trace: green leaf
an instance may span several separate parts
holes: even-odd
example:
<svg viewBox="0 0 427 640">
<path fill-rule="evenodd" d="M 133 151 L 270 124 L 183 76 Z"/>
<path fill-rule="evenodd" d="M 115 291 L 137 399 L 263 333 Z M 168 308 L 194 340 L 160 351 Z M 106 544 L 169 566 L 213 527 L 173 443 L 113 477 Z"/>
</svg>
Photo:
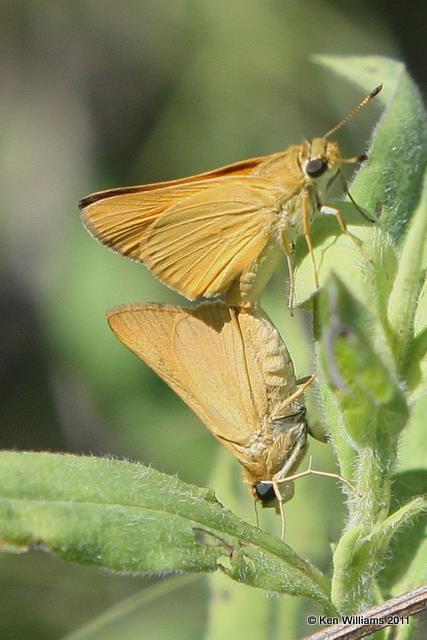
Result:
<svg viewBox="0 0 427 640">
<path fill-rule="evenodd" d="M 66 559 L 119 571 L 137 573 L 175 571 L 214 571 L 220 568 L 236 580 L 264 589 L 312 597 L 330 610 L 326 581 L 319 571 L 301 558 L 285 543 L 239 519 L 217 502 L 211 491 L 194 487 L 147 467 L 122 461 L 43 453 L 22 453 L 2 452 L 0 456 L 0 538 L 9 544 L 32 545 L 47 549 Z M 251 572 L 243 566 L 253 567 Z"/>
<path fill-rule="evenodd" d="M 414 326 L 419 297 L 424 278 L 422 268 L 424 258 L 427 229 L 427 173 L 424 182 L 423 194 L 410 225 L 401 249 L 398 268 L 389 299 L 388 310 L 388 320 L 391 337 L 391 341 L 398 372 L 405 373 L 406 369 L 414 362 L 411 352 L 414 345 Z"/>
<path fill-rule="evenodd" d="M 426 496 L 419 496 L 410 500 L 365 536 L 361 526 L 353 527 L 344 534 L 338 544 L 334 554 L 334 575 L 332 585 L 332 598 L 334 603 L 341 612 L 354 611 L 359 607 L 358 599 L 363 592 L 362 583 L 373 579 L 382 563 L 384 558 L 390 558 L 391 553 L 389 549 L 390 541 L 394 538 L 400 541 L 400 545 L 393 547 L 393 562 L 388 562 L 388 571 L 382 573 L 382 582 L 387 585 L 388 597 L 392 597 L 389 590 L 392 583 L 392 575 L 389 571 L 406 573 L 417 548 L 412 545 L 402 551 L 401 544 L 403 538 L 399 535 L 403 530 L 410 531 L 414 529 L 419 535 L 424 528 L 420 515 L 426 514 L 427 502 Z M 422 584 L 425 577 L 425 563 L 418 566 L 418 582 L 406 584 L 404 588 L 409 589 Z M 408 525 L 416 523 L 416 527 L 408 529 Z M 401 594 L 403 585 L 399 585 Z"/>
<path fill-rule="evenodd" d="M 414 588 L 427 581 L 427 553 L 426 518 L 420 518 L 410 526 L 406 527 L 393 537 L 387 554 L 384 568 L 380 576 L 380 580 L 386 595 L 390 597 Z M 402 434 L 399 444 L 398 469 L 393 478 L 393 502 L 397 505 L 405 504 L 415 496 L 425 493 L 427 486 L 427 472 L 426 468 L 427 458 L 426 449 L 423 445 L 425 438 L 425 418 L 427 410 L 427 395 L 419 397 L 412 405 L 408 423 Z"/>
<path fill-rule="evenodd" d="M 358 567 L 354 565 L 354 555 L 358 547 L 359 540 L 361 535 L 361 529 L 356 527 L 343 534 L 335 550 L 333 559 L 334 565 L 334 571 L 331 594 L 332 600 L 336 607 L 343 613 L 354 611 L 353 606 L 354 593 L 351 585 L 357 584 L 359 576 Z"/>
<path fill-rule="evenodd" d="M 412 403 L 408 423 L 401 436 L 399 444 L 399 472 L 425 470 L 427 465 L 427 455 L 426 448 L 419 443 L 424 443 L 425 437 L 426 422 L 425 418 L 427 414 L 427 395 L 422 395 L 416 399 L 416 401 Z M 425 490 L 422 486 L 417 488 L 416 493 L 421 493 Z M 424 486 L 426 488 L 427 482 Z"/>
<path fill-rule="evenodd" d="M 371 91 L 379 81 L 384 81 L 385 89 L 378 97 L 379 102 L 386 100 L 388 105 L 374 132 L 368 161 L 357 174 L 351 186 L 351 193 L 356 202 L 374 218 L 380 213 L 379 222 L 375 225 L 365 221 L 349 203 L 339 203 L 351 230 L 362 242 L 372 261 L 371 265 L 349 238 L 340 233 L 335 220 L 319 218 L 313 225 L 313 236 L 317 261 L 320 266 L 320 283 L 324 284 L 331 269 L 337 271 L 354 295 L 366 303 L 379 307 L 383 304 L 395 270 L 396 262 L 393 249 L 401 240 L 421 195 L 425 167 L 427 160 L 427 118 L 419 92 L 401 63 L 380 57 L 360 57 L 338 58 L 331 56 L 317 56 L 317 60 L 357 84 L 365 91 Z M 297 274 L 296 287 L 297 303 L 304 303 L 314 292 L 312 267 L 303 238 L 298 239 L 296 253 Z M 379 298 L 374 285 L 379 278 L 382 285 Z"/>
<path fill-rule="evenodd" d="M 381 222 L 395 242 L 399 242 L 405 232 L 407 225 L 420 198 L 423 185 L 424 173 L 427 162 L 427 116 L 419 90 L 408 74 L 403 63 L 379 56 L 355 56 L 339 58 L 327 56 L 322 56 L 319 61 L 359 86 L 365 91 L 371 91 L 379 81 L 384 83 L 382 99 L 387 101 L 387 108 L 373 133 L 373 143 L 369 154 L 370 159 L 365 168 L 359 172 L 352 185 L 352 195 L 358 203 L 369 211 L 376 212 L 380 206 L 385 208 L 385 216 Z"/>
<path fill-rule="evenodd" d="M 367 539 L 371 545 L 376 547 L 376 553 L 381 554 L 385 553 L 393 536 L 397 534 L 406 526 L 413 524 L 419 518 L 427 513 L 427 495 L 421 495 L 411 499 L 394 512 L 380 524 L 372 530 Z"/>
<path fill-rule="evenodd" d="M 405 424 L 407 416 L 407 410 L 405 397 L 393 372 L 373 346 L 369 334 L 371 324 L 369 311 L 358 303 L 338 277 L 331 275 L 327 284 L 321 292 L 319 305 L 322 330 L 320 349 L 322 369 L 329 386 L 337 398 L 342 412 L 341 424 L 336 425 L 337 429 L 343 426 L 352 441 L 361 446 L 365 446 L 376 441 L 381 434 L 395 442 L 398 434 Z"/>
<path fill-rule="evenodd" d="M 367 94 L 382 82 L 384 86 L 383 89 L 376 99 L 386 105 L 390 100 L 400 79 L 405 71 L 405 67 L 403 63 L 392 59 L 381 56 L 338 56 L 317 54 L 312 57 L 313 61 L 320 64 L 354 84 Z"/>
<path fill-rule="evenodd" d="M 417 498 L 411 497 L 426 490 L 427 482 L 427 473 L 424 467 L 423 469 L 401 472 L 395 475 L 393 479 L 393 499 L 398 505 L 410 500 L 403 507 L 420 505 L 420 517 L 408 520 L 410 526 L 402 527 L 394 534 L 387 552 L 384 557 L 385 563 L 379 578 L 385 595 L 389 597 L 403 593 L 427 582 L 427 544 L 426 531 L 427 519 L 425 513 L 425 498 L 421 496 Z"/>
<path fill-rule="evenodd" d="M 212 493 L 183 485 L 173 478 L 167 478 L 148 468 L 119 461 L 39 453 L 16 453 L 2 452 L 0 456 L 0 506 L 1 538 L 9 542 L 46 548 L 66 559 L 126 572 L 159 572 L 173 570 L 207 571 L 216 569 L 218 559 L 223 553 L 220 547 L 210 547 L 198 543 L 193 529 L 194 523 L 186 515 L 197 500 L 200 509 L 209 509 L 215 504 Z M 173 499 L 179 501 L 179 510 L 173 504 Z M 159 493 L 162 504 L 158 509 Z"/>
<path fill-rule="evenodd" d="M 412 346 L 410 357 L 408 357 L 408 364 L 406 374 L 409 388 L 415 391 L 414 395 L 418 398 L 426 394 L 427 390 L 427 328 L 426 324 L 427 320 L 427 279 L 425 279 L 424 284 L 420 293 L 414 320 L 414 340 Z"/>
</svg>

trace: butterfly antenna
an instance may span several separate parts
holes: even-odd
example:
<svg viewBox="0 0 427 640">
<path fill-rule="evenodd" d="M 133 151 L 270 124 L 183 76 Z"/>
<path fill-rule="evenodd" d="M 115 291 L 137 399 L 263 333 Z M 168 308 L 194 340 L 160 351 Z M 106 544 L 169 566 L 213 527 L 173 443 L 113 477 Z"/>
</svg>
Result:
<svg viewBox="0 0 427 640">
<path fill-rule="evenodd" d="M 351 111 L 336 125 L 327 132 L 323 137 L 324 138 L 328 137 L 339 129 L 360 110 L 365 106 L 376 96 L 380 93 L 384 85 L 381 83 L 370 93 Z"/>
<path fill-rule="evenodd" d="M 254 500 L 254 509 L 256 522 L 256 526 L 259 528 L 260 527 L 259 518 L 257 507 L 257 500 Z"/>
</svg>

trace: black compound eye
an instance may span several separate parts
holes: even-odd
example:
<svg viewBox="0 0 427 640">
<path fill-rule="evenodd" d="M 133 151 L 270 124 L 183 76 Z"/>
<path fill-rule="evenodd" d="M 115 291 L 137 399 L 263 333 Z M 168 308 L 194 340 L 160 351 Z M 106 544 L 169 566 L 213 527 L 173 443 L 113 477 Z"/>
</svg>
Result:
<svg viewBox="0 0 427 640">
<path fill-rule="evenodd" d="M 262 482 L 258 482 L 255 486 L 255 491 L 258 499 L 264 504 L 270 503 L 276 499 L 274 488 L 272 483 Z"/>
<path fill-rule="evenodd" d="M 307 162 L 306 168 L 305 170 L 308 176 L 315 178 L 319 177 L 325 172 L 328 167 L 327 163 L 323 159 L 319 158 L 315 158 Z"/>
</svg>

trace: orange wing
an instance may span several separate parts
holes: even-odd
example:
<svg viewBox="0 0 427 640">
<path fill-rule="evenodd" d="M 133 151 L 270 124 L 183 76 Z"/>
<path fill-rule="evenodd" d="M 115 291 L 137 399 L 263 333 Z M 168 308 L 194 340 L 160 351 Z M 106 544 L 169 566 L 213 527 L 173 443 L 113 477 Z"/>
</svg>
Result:
<svg viewBox="0 0 427 640">
<path fill-rule="evenodd" d="M 227 306 L 221 302 L 203 304 L 191 309 L 148 303 L 124 305 L 108 311 L 107 316 L 110 327 L 121 342 L 145 362 L 184 400 L 206 425 L 208 429 L 241 459 L 243 451 L 237 452 L 236 446 L 247 446 L 260 430 L 268 430 L 268 422 L 281 416 L 288 402 L 288 398 L 295 390 L 295 374 L 289 354 L 277 330 L 260 310 L 242 311 Z"/>
<path fill-rule="evenodd" d="M 278 219 L 276 214 L 279 192 L 268 178 L 244 176 L 224 179 L 214 187 L 198 191 L 193 195 L 179 201 L 168 209 L 148 230 L 140 249 L 142 260 L 159 279 L 191 300 L 201 296 L 212 297 L 225 291 L 234 279 L 256 262 L 260 255 L 270 242 L 276 241 L 274 232 Z"/>
<path fill-rule="evenodd" d="M 150 226 L 173 204 L 197 192 L 214 186 L 225 177 L 249 175 L 264 161 L 265 157 L 258 157 L 222 167 L 218 169 L 193 176 L 170 181 L 146 185 L 113 189 L 95 193 L 84 198 L 79 205 L 82 210 L 82 221 L 94 237 L 114 250 L 133 259 L 141 261 L 140 247 Z"/>
<path fill-rule="evenodd" d="M 246 432 L 256 431 L 259 419 L 247 377 L 245 349 L 234 310 L 221 303 L 203 304 L 193 310 L 152 303 L 121 305 L 107 312 L 108 323 L 118 339 L 147 364 L 177 393 L 198 416 L 215 436 L 244 442 L 247 437 Z M 230 358 L 228 350 L 231 345 L 233 350 Z M 194 355 L 198 360 L 192 362 Z M 260 402 L 256 393 L 256 400 Z"/>
</svg>

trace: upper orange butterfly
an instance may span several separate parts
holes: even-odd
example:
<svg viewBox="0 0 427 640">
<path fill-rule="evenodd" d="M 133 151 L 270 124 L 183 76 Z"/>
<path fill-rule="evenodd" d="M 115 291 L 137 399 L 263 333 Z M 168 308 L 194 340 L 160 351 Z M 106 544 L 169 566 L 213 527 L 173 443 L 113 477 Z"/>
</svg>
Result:
<svg viewBox="0 0 427 640">
<path fill-rule="evenodd" d="M 373 91 L 342 121 L 323 137 L 291 146 L 286 151 L 243 161 L 191 177 L 148 185 L 112 189 L 92 194 L 81 201 L 82 218 L 86 227 L 98 240 L 120 253 L 143 263 L 163 282 L 192 301 L 200 296 L 211 298 L 227 292 L 227 302 L 231 304 L 250 304 L 257 301 L 264 286 L 270 278 L 283 251 L 287 258 L 291 287 L 290 298 L 292 307 L 294 283 L 291 259 L 296 236 L 304 234 L 312 260 L 316 286 L 319 286 L 318 271 L 313 250 L 311 223 L 317 213 L 323 212 L 336 215 L 342 231 L 359 245 L 360 241 L 347 230 L 344 218 L 339 210 L 324 206 L 329 188 L 338 176 L 346 184 L 340 167 L 344 163 L 356 163 L 366 159 L 366 154 L 350 158 L 342 158 L 337 143 L 328 141 L 328 137 L 381 90 L 382 84 Z"/>
</svg>

